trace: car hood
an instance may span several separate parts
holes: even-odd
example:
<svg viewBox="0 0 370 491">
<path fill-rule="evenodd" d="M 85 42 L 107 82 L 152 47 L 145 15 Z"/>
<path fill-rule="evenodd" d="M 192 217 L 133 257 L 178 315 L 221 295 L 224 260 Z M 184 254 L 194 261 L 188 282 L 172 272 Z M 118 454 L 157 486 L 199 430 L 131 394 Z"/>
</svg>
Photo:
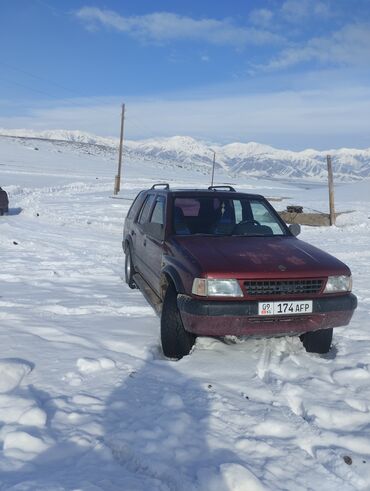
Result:
<svg viewBox="0 0 370 491">
<path fill-rule="evenodd" d="M 173 238 L 174 247 L 187 258 L 204 275 L 216 277 L 262 278 L 303 277 L 324 277 L 330 275 L 350 274 L 349 268 L 343 263 L 329 254 L 303 241 L 291 236 L 257 237 L 243 237 L 217 236 L 213 237 L 189 236 Z"/>
</svg>

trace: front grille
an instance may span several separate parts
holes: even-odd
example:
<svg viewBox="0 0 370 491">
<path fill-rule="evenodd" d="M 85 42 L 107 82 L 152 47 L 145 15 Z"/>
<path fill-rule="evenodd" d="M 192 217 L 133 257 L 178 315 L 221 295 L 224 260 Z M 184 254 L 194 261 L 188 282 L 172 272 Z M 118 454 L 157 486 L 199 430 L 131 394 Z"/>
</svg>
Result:
<svg viewBox="0 0 370 491">
<path fill-rule="evenodd" d="M 244 286 L 249 296 L 256 296 L 277 295 L 275 296 L 289 295 L 314 294 L 319 293 L 322 287 L 323 279 L 308 279 L 306 280 L 271 280 L 263 281 L 259 280 L 253 281 L 245 281 Z"/>
</svg>

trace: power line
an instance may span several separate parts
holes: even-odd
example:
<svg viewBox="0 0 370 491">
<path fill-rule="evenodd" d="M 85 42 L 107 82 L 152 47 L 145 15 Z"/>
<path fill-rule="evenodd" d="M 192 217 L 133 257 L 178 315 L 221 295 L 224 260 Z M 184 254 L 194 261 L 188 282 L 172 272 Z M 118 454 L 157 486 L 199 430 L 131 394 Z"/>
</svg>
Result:
<svg viewBox="0 0 370 491">
<path fill-rule="evenodd" d="M 78 97 L 83 97 L 76 90 L 72 89 L 47 78 L 7 63 L 0 61 L 0 65 L 1 65 L 10 69 L 44 82 L 64 90 Z M 11 84 L 13 84 L 39 94 L 44 95 L 50 98 L 55 99 L 59 99 L 62 97 L 52 94 L 50 90 L 49 92 L 32 87 L 26 84 L 4 79 L 5 78 L 1 77 L 2 80 Z M 149 128 L 144 124 L 136 118 L 132 117 L 132 113 L 125 117 L 130 121 L 130 124 L 134 125 L 140 132 L 145 133 L 149 135 L 153 133 L 153 130 Z M 98 113 L 99 111 L 95 109 L 91 108 L 89 109 L 94 113 Z M 42 0 L 38 0 L 42 2 Z"/>
<path fill-rule="evenodd" d="M 51 85 L 53 85 L 73 94 L 79 97 L 81 97 L 81 95 L 76 92 L 76 91 L 58 83 L 46 78 L 39 75 L 37 75 L 31 72 L 8 64 L 1 61 L 0 64 L 1 65 L 10 69 L 26 75 L 31 77 L 45 82 Z"/>
<path fill-rule="evenodd" d="M 41 91 L 37 89 L 35 89 L 31 87 L 21 83 L 1 77 L 0 80 L 9 84 L 16 85 L 18 86 L 39 94 L 46 96 L 53 99 L 55 99 L 58 97 L 44 91 Z"/>
</svg>

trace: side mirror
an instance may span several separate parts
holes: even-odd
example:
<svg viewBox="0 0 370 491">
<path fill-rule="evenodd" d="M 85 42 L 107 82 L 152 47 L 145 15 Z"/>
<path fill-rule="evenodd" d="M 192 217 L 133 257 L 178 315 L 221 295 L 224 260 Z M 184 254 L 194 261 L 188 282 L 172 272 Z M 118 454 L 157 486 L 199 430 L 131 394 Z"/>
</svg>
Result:
<svg viewBox="0 0 370 491">
<path fill-rule="evenodd" d="M 299 224 L 295 223 L 291 224 L 290 223 L 289 227 L 288 227 L 293 236 L 298 236 L 301 232 L 301 226 Z"/>
</svg>

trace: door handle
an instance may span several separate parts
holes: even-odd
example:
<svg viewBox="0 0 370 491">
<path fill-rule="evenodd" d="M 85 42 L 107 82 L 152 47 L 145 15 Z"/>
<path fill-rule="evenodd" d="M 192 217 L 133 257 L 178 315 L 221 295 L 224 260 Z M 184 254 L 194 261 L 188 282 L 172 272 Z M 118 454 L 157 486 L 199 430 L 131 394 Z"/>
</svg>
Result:
<svg viewBox="0 0 370 491">
<path fill-rule="evenodd" d="M 133 230 L 130 232 L 132 237 L 133 236 L 136 234 L 134 230 Z"/>
</svg>

